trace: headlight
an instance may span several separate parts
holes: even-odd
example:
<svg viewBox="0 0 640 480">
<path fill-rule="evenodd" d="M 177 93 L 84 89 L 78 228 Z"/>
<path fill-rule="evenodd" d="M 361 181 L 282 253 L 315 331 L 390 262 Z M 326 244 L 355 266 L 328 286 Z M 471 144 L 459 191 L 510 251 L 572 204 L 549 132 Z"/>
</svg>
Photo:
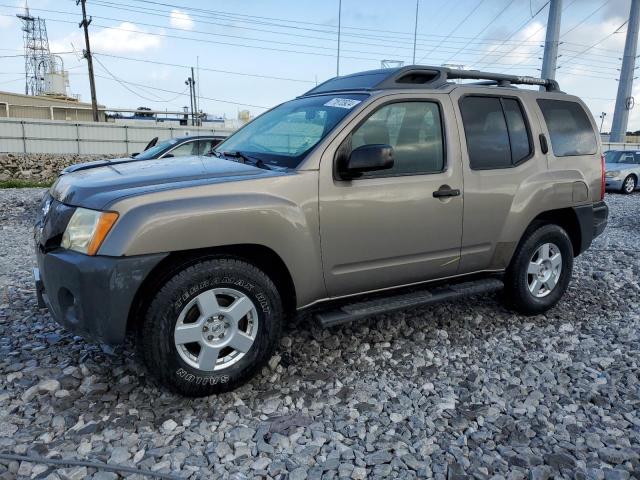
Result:
<svg viewBox="0 0 640 480">
<path fill-rule="evenodd" d="M 117 219 L 119 215 L 115 212 L 102 212 L 81 208 L 77 208 L 73 214 L 67 226 L 62 238 L 61 247 L 90 255 L 95 255 L 103 241 Z"/>
<path fill-rule="evenodd" d="M 618 171 L 606 171 L 605 176 L 608 178 L 615 178 L 619 176 L 620 172 Z"/>
</svg>

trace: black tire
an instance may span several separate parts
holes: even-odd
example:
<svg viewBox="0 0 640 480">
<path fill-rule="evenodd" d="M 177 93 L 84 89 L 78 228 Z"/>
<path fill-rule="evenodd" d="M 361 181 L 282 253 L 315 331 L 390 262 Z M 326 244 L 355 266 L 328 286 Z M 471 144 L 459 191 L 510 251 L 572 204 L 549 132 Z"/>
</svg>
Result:
<svg viewBox="0 0 640 480">
<path fill-rule="evenodd" d="M 189 397 L 200 397 L 230 391 L 252 378 L 268 361 L 279 341 L 283 323 L 283 311 L 281 299 L 276 287 L 268 276 L 250 263 L 234 258 L 209 258 L 186 267 L 161 285 L 151 302 L 138 331 L 138 345 L 148 370 L 161 384 L 176 392 Z M 181 311 L 200 294 L 214 288 L 228 288 L 242 293 L 253 302 L 258 318 L 257 332 L 253 343 L 248 351 L 235 363 L 219 371 L 205 371 L 188 364 L 180 355 L 174 340 L 174 330 Z"/>
<path fill-rule="evenodd" d="M 626 194 L 630 194 L 634 192 L 637 186 L 637 180 L 635 176 L 633 175 L 628 175 L 624 180 L 621 189 L 621 193 Z M 633 182 L 632 183 L 632 187 L 631 188 L 627 187 L 627 182 L 629 181 Z"/>
<path fill-rule="evenodd" d="M 574 255 L 571 241 L 566 231 L 558 225 L 552 224 L 538 224 L 529 228 L 518 246 L 505 275 L 505 300 L 507 304 L 519 312 L 526 315 L 534 315 L 543 313 L 555 306 L 564 294 L 571 279 Z M 538 298 L 529 290 L 529 279 L 528 268 L 533 256 L 540 247 L 548 242 L 558 247 L 561 255 L 562 263 L 560 269 L 560 274 L 556 284 L 544 297 Z"/>
</svg>

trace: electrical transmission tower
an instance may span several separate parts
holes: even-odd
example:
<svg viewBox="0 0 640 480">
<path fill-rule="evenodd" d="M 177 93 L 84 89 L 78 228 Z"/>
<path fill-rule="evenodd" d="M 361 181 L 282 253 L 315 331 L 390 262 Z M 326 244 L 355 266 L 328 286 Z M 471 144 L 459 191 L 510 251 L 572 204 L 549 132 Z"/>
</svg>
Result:
<svg viewBox="0 0 640 480">
<path fill-rule="evenodd" d="M 26 5 L 24 14 L 18 14 L 17 17 L 21 20 L 24 40 L 25 74 L 25 94 L 30 95 L 40 95 L 44 93 L 45 89 L 45 78 L 46 74 L 51 72 L 52 68 L 52 59 L 49 47 L 45 20 L 39 17 L 32 17 Z"/>
<path fill-rule="evenodd" d="M 632 93 L 636 59 L 638 38 L 640 21 L 640 0 L 632 0 L 630 9 L 624 53 L 614 113 L 612 122 L 610 138 L 610 142 L 625 142 L 628 123 L 629 114 L 635 103 Z"/>
</svg>

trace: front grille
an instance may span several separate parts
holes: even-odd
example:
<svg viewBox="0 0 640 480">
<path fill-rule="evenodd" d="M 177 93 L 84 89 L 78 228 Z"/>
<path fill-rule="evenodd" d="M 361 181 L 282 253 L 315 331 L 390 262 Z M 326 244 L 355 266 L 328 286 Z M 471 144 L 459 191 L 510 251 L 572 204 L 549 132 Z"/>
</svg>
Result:
<svg viewBox="0 0 640 480">
<path fill-rule="evenodd" d="M 36 229 L 41 229 L 38 241 L 38 247 L 45 252 L 59 247 L 62 239 L 63 234 L 69 221 L 76 208 L 64 204 L 54 199 L 47 193 L 43 199 L 36 220 Z"/>
</svg>

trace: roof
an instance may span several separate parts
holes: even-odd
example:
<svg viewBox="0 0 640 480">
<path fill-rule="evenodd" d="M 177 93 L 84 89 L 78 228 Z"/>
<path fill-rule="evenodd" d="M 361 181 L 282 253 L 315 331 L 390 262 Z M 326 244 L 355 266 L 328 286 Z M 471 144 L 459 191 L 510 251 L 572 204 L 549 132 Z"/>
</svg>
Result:
<svg viewBox="0 0 640 480">
<path fill-rule="evenodd" d="M 449 80 L 458 79 L 466 79 L 481 80 L 480 84 L 485 85 L 505 86 L 520 85 L 537 85 L 545 87 L 547 91 L 559 91 L 559 86 L 555 80 L 523 76 L 501 74 L 471 70 L 460 70 L 443 67 L 411 65 L 397 68 L 371 70 L 333 78 L 328 80 L 308 91 L 302 96 L 341 91 L 367 91 L 391 89 L 436 89 L 450 84 Z"/>
<path fill-rule="evenodd" d="M 206 134 L 204 135 L 185 135 L 183 136 L 173 137 L 173 140 L 181 141 L 193 139 L 204 138 L 215 138 L 213 139 L 222 138 L 227 138 L 221 135 L 210 134 Z"/>
<path fill-rule="evenodd" d="M 63 105 L 67 107 L 86 108 L 91 109 L 91 103 L 80 102 L 74 99 L 63 99 L 52 96 L 40 95 L 36 96 L 23 94 L 14 92 L 0 91 L 0 103 L 18 103 L 33 106 L 40 106 Z M 99 105 L 99 108 L 103 109 L 104 105 Z"/>
</svg>

